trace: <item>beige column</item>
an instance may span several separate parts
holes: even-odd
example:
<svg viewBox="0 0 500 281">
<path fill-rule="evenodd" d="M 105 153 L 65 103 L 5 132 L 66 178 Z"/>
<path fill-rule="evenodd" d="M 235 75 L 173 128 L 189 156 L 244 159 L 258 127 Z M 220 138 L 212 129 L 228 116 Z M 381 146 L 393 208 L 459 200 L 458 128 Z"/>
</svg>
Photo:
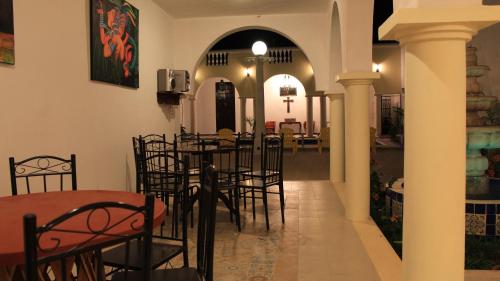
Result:
<svg viewBox="0 0 500 281">
<path fill-rule="evenodd" d="M 265 115 L 264 92 L 263 67 L 264 61 L 264 57 L 260 56 L 256 56 L 256 94 L 254 100 L 253 98 L 254 105 L 255 135 L 255 144 L 257 148 L 257 152 L 260 148 L 261 144 L 261 134 L 265 132 Z"/>
<path fill-rule="evenodd" d="M 313 121 L 313 96 L 306 96 L 307 100 L 305 101 L 307 101 L 306 105 L 308 106 L 306 107 L 307 113 L 307 117 L 306 115 L 307 121 L 307 129 L 306 133 L 308 137 L 312 137 L 314 132 Z"/>
<path fill-rule="evenodd" d="M 370 199 L 370 146 L 369 113 L 369 101 L 370 87 L 373 81 L 381 76 L 379 73 L 369 72 L 351 72 L 337 75 L 337 82 L 342 84 L 345 88 L 345 159 L 346 169 L 345 173 L 346 179 L 346 214 L 347 218 L 353 221 L 364 221 L 369 219 Z"/>
<path fill-rule="evenodd" d="M 473 6 L 465 8 L 417 8 L 400 10 L 393 14 L 380 29 L 381 38 L 399 40 L 405 49 L 405 149 L 404 154 L 405 198 L 403 224 L 403 281 L 438 281 L 447 280 L 464 281 L 465 194 L 466 164 L 466 70 L 465 49 L 466 43 L 476 31 L 500 18 L 500 7 Z"/>
<path fill-rule="evenodd" d="M 320 129 L 323 128 L 327 127 L 327 121 L 326 102 L 326 94 L 325 96 L 324 94 L 319 97 L 320 99 Z"/>
<path fill-rule="evenodd" d="M 344 93 L 334 93 L 327 95 L 330 100 L 330 141 L 331 145 L 330 150 L 330 180 L 332 183 L 345 182 L 345 128 L 344 124 L 345 120 L 344 115 Z"/>
<path fill-rule="evenodd" d="M 242 133 L 247 131 L 246 128 L 246 97 L 240 97 L 240 130 Z"/>
</svg>

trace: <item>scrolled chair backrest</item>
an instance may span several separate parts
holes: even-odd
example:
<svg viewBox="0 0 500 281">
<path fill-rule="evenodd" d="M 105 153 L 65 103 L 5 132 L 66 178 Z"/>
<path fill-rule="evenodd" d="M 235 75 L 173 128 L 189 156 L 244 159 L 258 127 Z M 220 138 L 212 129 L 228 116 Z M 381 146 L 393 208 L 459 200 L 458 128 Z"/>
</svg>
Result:
<svg viewBox="0 0 500 281">
<path fill-rule="evenodd" d="M 129 250 L 129 244 L 132 239 L 139 239 L 143 244 L 145 269 L 143 273 L 144 280 L 150 280 L 151 249 L 154 206 L 154 196 L 149 194 L 145 196 L 145 205 L 138 206 L 117 202 L 98 202 L 85 205 L 57 217 L 41 226 L 37 226 L 37 217 L 33 214 L 24 214 L 24 232 L 25 266 L 27 281 L 39 281 L 39 265 L 59 262 L 61 267 L 62 281 L 73 280 L 64 273 L 72 271 L 67 265 L 68 258 L 78 257 L 83 254 L 93 253 L 99 265 L 100 254 L 102 249 L 114 246 L 119 244 L 126 243 L 125 259 L 126 263 L 125 271 L 128 272 Z M 97 266 L 94 273 L 98 280 L 103 280 L 103 267 Z"/>
<path fill-rule="evenodd" d="M 9 161 L 11 184 L 11 189 L 12 195 L 18 195 L 19 191 L 19 180 L 23 181 L 26 188 L 26 193 L 29 194 L 33 191 L 37 190 L 38 185 L 42 185 L 43 192 L 54 191 L 61 191 L 65 189 L 65 178 L 70 178 L 70 182 L 71 190 L 77 190 L 76 167 L 76 156 L 72 153 L 69 159 L 64 159 L 60 157 L 47 155 L 36 156 L 25 159 L 21 161 L 15 161 L 14 157 L 10 157 Z M 40 179 L 41 183 L 37 183 L 34 179 Z M 53 188 L 54 185 L 58 185 L 57 189 Z M 51 180 L 55 178 L 55 182 Z"/>
</svg>

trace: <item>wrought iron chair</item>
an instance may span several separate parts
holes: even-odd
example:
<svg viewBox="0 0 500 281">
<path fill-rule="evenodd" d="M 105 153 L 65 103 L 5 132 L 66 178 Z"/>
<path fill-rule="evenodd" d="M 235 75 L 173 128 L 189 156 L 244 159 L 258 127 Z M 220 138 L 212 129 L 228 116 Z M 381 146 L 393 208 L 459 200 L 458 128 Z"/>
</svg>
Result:
<svg viewBox="0 0 500 281">
<path fill-rule="evenodd" d="M 254 149 L 255 137 L 254 133 L 243 133 L 240 138 L 239 145 L 239 167 L 240 179 L 244 178 L 243 177 L 242 173 L 253 171 L 254 169 Z M 246 208 L 247 191 L 245 187 L 241 187 L 239 191 L 240 195 L 240 198 L 242 194 L 244 200 L 243 203 L 245 210 Z"/>
<path fill-rule="evenodd" d="M 234 141 L 226 140 L 225 146 L 220 147 L 215 151 L 212 152 L 212 161 L 219 175 L 217 188 L 219 192 L 225 193 L 228 196 L 219 196 L 229 210 L 230 220 L 233 221 L 233 214 L 235 217 L 238 231 L 241 231 L 240 213 L 239 206 L 240 192 L 238 183 L 241 176 L 240 167 L 241 163 L 240 156 L 240 134 L 238 134 Z"/>
<path fill-rule="evenodd" d="M 151 258 L 150 269 L 155 269 L 166 263 L 178 255 L 182 254 L 185 268 L 189 266 L 188 253 L 187 220 L 187 214 L 189 207 L 189 157 L 185 156 L 182 161 L 178 160 L 179 173 L 182 173 L 179 184 L 183 188 L 178 192 L 182 192 L 182 213 L 181 217 L 182 225 L 182 236 L 180 240 L 177 236 L 166 236 L 161 229 L 159 236 L 152 235 L 160 240 L 152 243 Z M 114 268 L 113 272 L 122 269 L 127 265 L 127 261 L 124 260 L 124 253 L 127 249 L 124 244 L 103 253 L 103 264 Z M 145 265 L 143 261 L 143 248 L 142 243 L 132 242 L 128 250 L 131 254 L 128 262 L 128 268 L 132 270 L 143 270 Z M 155 158 L 167 157 L 163 155 L 154 155 Z M 149 195 L 149 188 L 146 184 L 146 191 Z M 149 177 L 146 171 L 145 176 Z"/>
<path fill-rule="evenodd" d="M 172 269 L 154 270 L 151 274 L 151 281 L 163 281 L 167 280 L 184 281 L 213 281 L 214 243 L 216 217 L 217 195 L 218 174 L 213 166 L 209 166 L 203 170 L 201 187 L 199 191 L 199 217 L 197 235 L 197 268 L 188 267 Z M 129 275 L 133 280 L 140 281 L 144 281 L 140 272 L 130 272 Z M 123 273 L 118 273 L 113 276 L 112 281 L 122 281 Z"/>
<path fill-rule="evenodd" d="M 99 202 L 86 205 L 59 216 L 42 226 L 37 226 L 36 214 L 24 214 L 24 240 L 26 280 L 31 281 L 46 280 L 44 269 L 47 264 L 59 264 L 61 269 L 59 273 L 62 281 L 73 280 L 73 276 L 69 276 L 72 271 L 67 262 L 72 259 L 79 259 L 89 253 L 94 253 L 96 261 L 95 268 L 89 260 L 84 267 L 82 260 L 80 260 L 78 274 L 86 273 L 96 280 L 104 280 L 104 267 L 102 266 L 101 251 L 105 248 L 125 243 L 127 250 L 123 252 L 128 256 L 131 241 L 140 241 L 144 248 L 144 264 L 148 266 L 151 262 L 151 249 L 154 203 L 153 195 L 147 195 L 143 206 L 137 206 L 116 202 Z M 68 237 L 72 237 L 67 234 L 84 235 L 81 241 L 70 249 L 61 246 Z M 151 280 L 151 271 L 145 269 L 138 273 L 142 280 Z M 88 224 L 75 226 L 71 221 L 82 215 Z M 124 281 L 134 281 L 126 265 L 122 274 Z M 118 231 L 122 227 L 130 230 L 124 231 Z M 124 257 L 124 261 L 129 261 L 129 257 Z M 107 222 L 101 226 L 102 221 Z M 99 225 L 96 230 L 95 224 Z M 142 226 L 140 220 L 144 221 Z"/>
<path fill-rule="evenodd" d="M 141 159 L 142 161 L 141 150 L 141 140 L 146 143 L 153 142 L 166 142 L 165 134 L 159 135 L 161 134 L 151 134 L 144 136 L 140 135 L 137 137 L 132 137 L 133 148 L 134 154 L 134 158 L 136 174 L 136 192 L 138 193 L 143 192 L 143 188 L 142 183 L 143 183 L 142 172 L 142 164 Z M 168 214 L 168 207 L 167 212 Z"/>
<path fill-rule="evenodd" d="M 63 191 L 64 189 L 65 178 L 70 177 L 71 190 L 77 190 L 76 165 L 76 156 L 72 153 L 69 160 L 58 157 L 45 155 L 32 157 L 18 162 L 12 157 L 9 158 L 9 162 L 11 183 L 11 192 L 13 196 L 18 194 L 18 179 L 24 179 L 27 194 L 29 194 L 33 191 L 32 180 L 39 179 L 41 178 L 43 188 L 43 192 L 54 190 L 52 185 L 55 185 L 53 181 L 49 182 L 48 181 L 53 178 L 57 178 L 57 182 L 59 186 L 56 190 Z"/>
<path fill-rule="evenodd" d="M 262 135 L 261 140 L 263 149 L 261 157 L 261 165 L 260 170 L 242 173 L 243 177 L 240 183 L 240 188 L 250 189 L 252 200 L 252 210 L 254 220 L 255 218 L 255 199 L 257 198 L 254 193 L 259 192 L 263 195 L 262 196 L 266 220 L 266 227 L 269 231 L 269 219 L 267 194 L 279 194 L 281 214 L 283 224 L 285 221 L 284 212 L 285 202 L 284 197 L 283 174 L 283 157 L 284 137 L 268 136 Z M 278 185 L 278 192 L 268 191 L 268 187 Z"/>
</svg>

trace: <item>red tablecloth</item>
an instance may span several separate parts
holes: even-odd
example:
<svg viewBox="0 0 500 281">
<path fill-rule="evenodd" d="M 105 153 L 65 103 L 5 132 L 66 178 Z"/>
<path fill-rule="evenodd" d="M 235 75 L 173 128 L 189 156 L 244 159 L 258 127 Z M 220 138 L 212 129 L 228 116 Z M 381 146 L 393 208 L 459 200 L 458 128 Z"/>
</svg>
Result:
<svg viewBox="0 0 500 281">
<path fill-rule="evenodd" d="M 23 216 L 27 213 L 34 213 L 37 217 L 37 225 L 43 225 L 58 216 L 86 204 L 97 202 L 108 201 L 121 202 L 137 206 L 144 206 L 145 199 L 144 195 L 129 192 L 111 191 L 86 191 L 69 191 L 59 192 L 37 193 L 26 195 L 4 197 L 0 197 L 0 266 L 4 266 L 24 264 L 23 223 Z M 154 226 L 160 225 L 163 221 L 164 217 L 165 207 L 161 200 L 157 199 L 155 202 L 154 219 Z M 79 234 L 69 234 L 73 236 L 61 240 L 61 247 L 70 247 L 82 241 L 81 237 L 75 237 Z M 102 210 L 100 214 L 96 211 L 93 227 L 98 229 L 104 219 L 99 220 L 99 217 L 105 218 L 105 214 Z M 73 218 L 69 225 L 86 225 L 86 215 Z M 119 233 L 130 232 L 130 225 L 124 225 L 115 229 Z M 117 218 L 121 214 L 112 213 L 112 217 Z M 138 226 L 143 225 L 140 221 Z"/>
</svg>

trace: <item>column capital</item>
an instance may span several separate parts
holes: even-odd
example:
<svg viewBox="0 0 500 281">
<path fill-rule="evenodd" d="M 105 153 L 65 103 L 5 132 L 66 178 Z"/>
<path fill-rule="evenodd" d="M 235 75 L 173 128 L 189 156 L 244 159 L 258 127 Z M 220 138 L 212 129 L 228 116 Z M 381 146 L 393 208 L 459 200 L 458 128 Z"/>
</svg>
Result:
<svg viewBox="0 0 500 281">
<path fill-rule="evenodd" d="M 343 99 L 344 97 L 344 93 L 339 92 L 337 93 L 325 93 L 325 97 L 326 95 L 330 100 L 337 99 Z"/>
<path fill-rule="evenodd" d="M 336 82 L 342 84 L 343 86 L 360 85 L 370 85 L 372 84 L 374 80 L 380 79 L 380 73 L 372 72 L 345 72 L 347 73 L 342 73 L 338 74 L 336 78 Z"/>
<path fill-rule="evenodd" d="M 384 40 L 397 40 L 403 45 L 414 42 L 444 40 L 459 40 L 468 41 L 481 29 L 500 21 L 500 7 L 496 6 L 484 6 L 457 7 L 410 8 L 402 9 L 395 12 L 379 29 L 379 37 Z"/>
</svg>

